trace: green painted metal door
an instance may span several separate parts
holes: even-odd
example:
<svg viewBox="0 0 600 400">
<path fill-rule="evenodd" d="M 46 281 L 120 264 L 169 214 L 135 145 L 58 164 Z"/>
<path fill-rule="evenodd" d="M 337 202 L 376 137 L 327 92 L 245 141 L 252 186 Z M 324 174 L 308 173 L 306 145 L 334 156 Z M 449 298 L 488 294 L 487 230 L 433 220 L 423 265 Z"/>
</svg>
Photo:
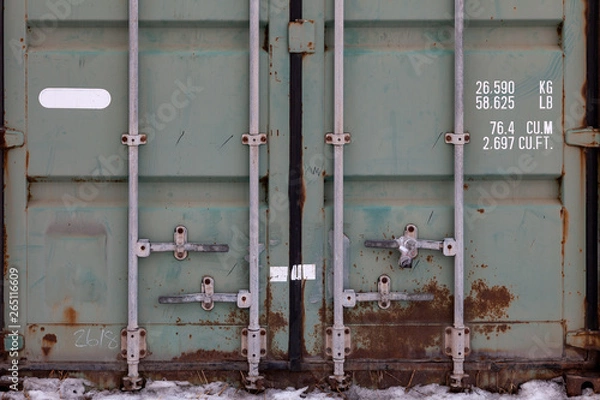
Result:
<svg viewBox="0 0 600 400">
<path fill-rule="evenodd" d="M 60 366 L 67 362 L 114 362 L 120 358 L 120 332 L 127 320 L 127 153 L 119 138 L 127 129 L 127 10 L 125 0 L 31 0 L 7 3 L 5 68 L 7 141 L 16 145 L 7 151 L 6 174 L 7 266 L 18 270 L 20 281 L 19 314 L 13 322 L 7 310 L 7 325 L 16 325 L 26 341 L 23 355 L 30 365 Z M 533 0 L 521 1 L 474 0 L 466 2 L 465 125 L 472 139 L 466 147 L 465 216 L 466 316 L 472 339 L 470 360 L 581 361 L 580 353 L 564 345 L 564 334 L 584 327 L 582 151 L 564 143 L 565 132 L 584 125 L 584 10 L 582 1 Z M 203 275 L 214 277 L 217 292 L 235 292 L 248 286 L 248 148 L 240 142 L 248 122 L 248 4 L 230 0 L 146 1 L 141 2 L 140 129 L 150 139 L 140 150 L 140 237 L 159 242 L 171 242 L 176 225 L 185 225 L 190 242 L 229 244 L 228 254 L 191 254 L 182 262 L 165 252 L 140 260 L 140 326 L 147 329 L 148 354 L 143 363 L 172 361 L 198 363 L 226 360 L 243 369 L 239 332 L 247 325 L 247 312 L 231 304 L 217 304 L 209 313 L 196 304 L 160 305 L 158 296 L 199 292 Z M 421 238 L 439 240 L 453 236 L 452 148 L 442 138 L 453 126 L 453 51 L 451 2 L 419 1 L 346 0 L 345 83 L 345 127 L 353 142 L 345 146 L 345 289 L 376 293 L 378 276 L 389 275 L 393 291 L 434 294 L 433 302 L 394 302 L 389 309 L 380 309 L 375 301 L 344 310 L 352 335 L 351 368 L 368 369 L 373 360 L 448 361 L 443 348 L 443 330 L 452 320 L 453 262 L 441 253 L 422 249 L 410 268 L 398 267 L 399 252 L 364 247 L 365 240 L 399 238 L 408 223 L 416 224 Z M 314 52 L 303 57 L 303 204 L 302 225 L 304 361 L 325 365 L 325 330 L 331 323 L 332 152 L 323 137 L 333 126 L 333 1 L 304 0 L 304 17 L 315 22 Z M 261 325 L 268 328 L 267 361 L 287 361 L 288 323 L 289 269 L 289 65 L 287 1 L 261 2 L 262 34 L 265 40 L 260 62 L 261 131 L 268 134 L 268 146 L 261 146 Z M 97 88 L 111 93 L 107 107 L 79 109 L 43 103 L 40 94 L 47 88 Z"/>
<path fill-rule="evenodd" d="M 127 131 L 127 1 L 64 1 L 10 2 L 7 6 L 7 39 L 11 47 L 5 56 L 7 67 L 7 126 L 24 133 L 25 144 L 8 152 L 7 207 L 8 265 L 18 269 L 21 277 L 21 305 L 18 321 L 26 340 L 23 354 L 30 363 L 73 362 L 115 362 L 121 357 L 120 331 L 127 323 L 127 148 L 120 143 L 120 136 Z M 203 275 L 215 279 L 215 292 L 237 292 L 248 287 L 248 147 L 241 143 L 241 135 L 248 131 L 248 11 L 245 2 L 141 1 L 140 86 L 140 131 L 147 134 L 149 142 L 140 149 L 140 237 L 156 242 L 172 242 L 175 226 L 186 226 L 189 242 L 229 244 L 228 253 L 191 253 L 181 262 L 171 253 L 158 253 L 140 260 L 139 324 L 148 330 L 146 362 L 175 360 L 197 362 L 245 359 L 240 352 L 241 329 L 248 324 L 247 310 L 238 309 L 234 303 L 218 304 L 208 313 L 198 304 L 159 305 L 158 296 L 200 292 Z M 110 93 L 110 102 L 105 108 L 83 109 L 50 100 L 44 105 L 39 93 L 48 88 L 101 88 Z M 266 132 L 269 117 L 268 52 L 261 52 L 262 98 L 261 130 Z M 262 175 L 267 174 L 267 150 L 263 149 Z M 261 296 L 265 299 L 267 282 L 263 278 Z M 263 248 L 261 259 L 263 270 L 267 258 Z M 262 238 L 268 228 L 263 217 Z M 285 96 L 286 88 L 278 89 Z"/>
<path fill-rule="evenodd" d="M 471 329 L 471 362 L 515 360 L 539 363 L 549 360 L 565 363 L 581 359 L 581 353 L 564 345 L 565 332 L 584 327 L 584 226 L 582 176 L 582 149 L 564 144 L 564 132 L 584 125 L 585 106 L 584 9 L 581 1 L 473 1 L 466 3 L 465 30 L 465 126 L 471 141 L 465 148 L 465 301 L 466 325 Z M 380 309 L 376 302 L 364 302 L 345 310 L 345 322 L 352 332 L 351 365 L 364 369 L 373 368 L 372 360 L 401 361 L 448 361 L 444 348 L 444 328 L 453 322 L 453 260 L 439 251 L 421 250 L 410 269 L 398 267 L 400 252 L 365 247 L 364 241 L 399 238 L 408 224 L 416 224 L 420 238 L 440 240 L 453 236 L 453 146 L 444 143 L 444 134 L 453 130 L 454 51 L 453 34 L 453 4 L 447 1 L 345 1 L 345 132 L 352 134 L 352 143 L 344 146 L 344 232 L 346 237 L 345 288 L 361 292 L 378 292 L 378 276 L 389 275 L 393 291 L 434 294 L 432 302 L 394 302 L 389 309 Z M 333 154 L 322 133 L 333 131 L 333 2 L 305 2 L 305 18 L 315 20 L 317 52 L 304 58 L 304 153 L 306 200 L 304 205 L 303 262 L 318 265 L 317 281 L 307 281 L 304 289 L 306 357 L 318 357 L 324 354 L 324 327 L 331 325 L 332 270 L 330 233 L 332 228 Z M 388 362 L 378 368 L 392 368 Z"/>
</svg>

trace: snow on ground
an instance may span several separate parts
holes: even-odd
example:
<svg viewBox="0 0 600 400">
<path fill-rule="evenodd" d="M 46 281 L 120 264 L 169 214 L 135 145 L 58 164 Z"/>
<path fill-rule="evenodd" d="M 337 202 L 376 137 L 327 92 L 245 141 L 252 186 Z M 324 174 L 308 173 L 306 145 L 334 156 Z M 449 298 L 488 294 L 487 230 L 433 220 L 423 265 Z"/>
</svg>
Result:
<svg viewBox="0 0 600 400">
<path fill-rule="evenodd" d="M 327 392 L 316 390 L 310 391 L 306 388 L 281 390 L 269 389 L 259 395 L 253 395 L 222 382 L 212 383 L 200 386 L 192 385 L 186 382 L 162 381 L 149 381 L 144 389 L 135 394 L 121 392 L 117 390 L 109 391 L 99 391 L 93 388 L 91 384 L 85 380 L 68 378 L 63 380 L 51 379 L 25 378 L 23 392 L 7 392 L 2 394 L 2 399 L 13 400 L 95 400 L 99 399 L 104 400 L 185 400 L 189 399 L 206 400 L 224 399 L 241 400 L 298 400 L 302 399 L 313 400 L 335 399 L 356 400 L 469 400 L 554 400 L 567 399 L 565 388 L 561 381 L 533 381 L 523 384 L 516 395 L 512 395 L 492 393 L 476 388 L 470 393 L 450 393 L 448 387 L 435 384 L 410 388 L 396 387 L 384 390 L 372 390 L 354 386 L 344 393 Z M 583 396 L 571 397 L 570 400 L 600 400 L 600 394 L 593 394 L 590 388 L 585 390 Z"/>
</svg>

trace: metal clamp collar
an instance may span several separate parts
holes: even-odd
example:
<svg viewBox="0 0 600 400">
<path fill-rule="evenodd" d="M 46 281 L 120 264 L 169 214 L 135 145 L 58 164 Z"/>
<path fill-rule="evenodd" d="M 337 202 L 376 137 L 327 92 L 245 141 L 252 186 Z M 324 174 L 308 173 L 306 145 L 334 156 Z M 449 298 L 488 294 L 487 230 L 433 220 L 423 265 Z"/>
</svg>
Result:
<svg viewBox="0 0 600 400">
<path fill-rule="evenodd" d="M 267 135 L 265 134 L 243 134 L 242 137 L 242 143 L 245 144 L 252 146 L 257 146 L 268 143 L 267 142 Z"/>
<path fill-rule="evenodd" d="M 461 145 L 469 143 L 470 139 L 470 134 L 468 133 L 459 134 L 453 133 L 446 133 L 445 136 L 445 142 L 449 144 Z"/>
<path fill-rule="evenodd" d="M 121 137 L 121 143 L 130 146 L 137 146 L 148 143 L 147 142 L 147 135 L 145 134 L 132 135 L 128 134 L 123 134 Z"/>
<path fill-rule="evenodd" d="M 351 142 L 351 137 L 350 133 L 327 133 L 325 136 L 325 144 L 342 145 L 347 144 Z"/>
</svg>

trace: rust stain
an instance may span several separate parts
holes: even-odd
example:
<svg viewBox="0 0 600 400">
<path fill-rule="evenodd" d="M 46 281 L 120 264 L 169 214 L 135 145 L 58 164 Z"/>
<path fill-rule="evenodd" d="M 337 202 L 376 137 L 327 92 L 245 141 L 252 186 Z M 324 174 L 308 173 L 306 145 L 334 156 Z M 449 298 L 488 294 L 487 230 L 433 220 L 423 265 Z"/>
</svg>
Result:
<svg viewBox="0 0 600 400">
<path fill-rule="evenodd" d="M 69 324 L 75 324 L 77 321 L 77 311 L 71 307 L 68 307 L 64 309 L 63 313 L 63 317 L 66 323 Z"/>
<path fill-rule="evenodd" d="M 507 324 L 486 324 L 484 325 L 474 325 L 474 331 L 485 336 L 487 340 L 490 340 L 493 333 L 497 337 L 501 333 L 505 333 L 512 328 Z"/>
<path fill-rule="evenodd" d="M 8 268 L 9 260 L 9 256 L 7 242 L 7 233 L 6 226 L 7 225 L 3 224 L 3 241 L 2 245 L 4 250 L 4 266 L 3 271 L 4 269 L 4 275 L 8 274 L 9 266 Z"/>
<path fill-rule="evenodd" d="M 419 302 L 412 302 L 408 304 L 401 302 L 393 302 L 389 309 L 383 311 L 376 304 L 364 302 L 358 303 L 353 309 L 347 310 L 346 320 L 348 324 L 372 324 L 380 326 L 407 321 L 415 321 L 441 323 L 448 323 L 452 321 L 453 315 L 453 305 L 454 297 L 450 288 L 433 279 L 419 289 L 415 290 L 415 293 L 429 293 L 434 295 L 433 301 Z M 505 286 L 489 286 L 480 278 L 473 283 L 469 296 L 465 298 L 465 315 L 468 320 L 481 319 L 497 319 L 509 316 L 505 312 L 515 297 Z M 488 266 L 482 263 L 482 269 Z"/>
<path fill-rule="evenodd" d="M 236 351 L 226 352 L 214 350 L 202 350 L 202 349 L 195 352 L 191 352 L 183 353 L 178 357 L 173 358 L 172 361 L 185 362 L 196 362 L 211 361 L 234 360 L 239 360 L 244 358 L 241 354 Z"/>
<path fill-rule="evenodd" d="M 301 175 L 300 180 L 301 178 L 301 183 L 298 201 L 299 203 L 300 209 L 303 210 L 304 208 L 305 203 L 306 199 L 306 183 L 303 175 Z"/>
<path fill-rule="evenodd" d="M 563 223 L 563 235 L 562 242 L 561 242 L 563 245 L 566 244 L 568 238 L 569 220 L 569 213 L 566 208 L 563 207 L 560 212 L 562 221 Z M 564 249 L 563 247 L 563 251 L 564 253 Z"/>
<path fill-rule="evenodd" d="M 51 351 L 53 347 L 57 342 L 57 338 L 55 334 L 45 334 L 42 340 L 42 346 L 41 348 L 44 355 L 44 356 L 48 356 Z"/>
<path fill-rule="evenodd" d="M 268 23 L 265 27 L 264 32 L 264 38 L 262 48 L 264 51 L 269 52 L 269 27 Z"/>
<path fill-rule="evenodd" d="M 468 190 L 469 188 L 469 184 L 464 184 L 463 186 L 464 190 Z"/>
<path fill-rule="evenodd" d="M 439 353 L 439 348 L 442 342 L 441 338 L 443 330 L 437 326 L 391 326 L 381 325 L 379 326 L 360 326 L 352 327 L 353 348 L 348 357 L 350 359 L 357 359 L 361 358 L 382 360 L 389 359 L 418 359 L 429 358 L 427 352 L 427 348 L 438 348 L 434 350 Z"/>
<path fill-rule="evenodd" d="M 233 325 L 248 325 L 248 314 L 244 309 L 239 309 L 233 305 L 230 305 L 231 309 L 227 315 L 222 319 L 199 319 L 198 323 L 208 326 Z M 179 320 L 179 324 L 184 324 L 187 322 Z"/>
<path fill-rule="evenodd" d="M 485 210 L 482 208 L 478 209 L 477 208 L 477 212 L 481 214 L 485 213 Z"/>
<path fill-rule="evenodd" d="M 288 326 L 287 318 L 285 317 L 283 313 L 279 312 L 270 312 L 268 316 L 268 323 L 269 329 L 271 332 L 275 332 Z"/>
<path fill-rule="evenodd" d="M 419 302 L 411 302 L 407 305 L 403 302 L 393 302 L 388 310 L 382 310 L 375 304 L 364 302 L 359 303 L 352 309 L 348 309 L 346 320 L 348 324 L 373 324 L 382 325 L 407 321 L 438 322 L 436 323 L 449 322 L 452 320 L 453 298 L 449 288 L 444 285 L 439 284 L 437 280 L 433 279 L 424 285 L 421 289 L 415 290 L 416 293 L 429 293 L 434 295 L 433 301 Z"/>
<path fill-rule="evenodd" d="M 479 279 L 472 283 L 470 294 L 465 300 L 465 315 L 468 320 L 489 318 L 495 320 L 509 316 L 506 311 L 514 299 L 514 295 L 504 286 L 497 286 L 489 287 L 484 280 Z"/>
<path fill-rule="evenodd" d="M 434 257 L 431 255 L 427 255 L 426 260 L 426 261 L 430 263 L 433 262 Z"/>
<path fill-rule="evenodd" d="M 268 204 L 268 198 L 269 190 L 268 192 L 269 186 L 269 177 L 268 172 L 265 176 L 261 177 L 259 181 L 263 189 L 265 196 L 265 200 Z"/>
<path fill-rule="evenodd" d="M 488 267 L 488 265 L 486 264 L 482 264 L 479 266 L 483 269 L 489 268 Z"/>
</svg>

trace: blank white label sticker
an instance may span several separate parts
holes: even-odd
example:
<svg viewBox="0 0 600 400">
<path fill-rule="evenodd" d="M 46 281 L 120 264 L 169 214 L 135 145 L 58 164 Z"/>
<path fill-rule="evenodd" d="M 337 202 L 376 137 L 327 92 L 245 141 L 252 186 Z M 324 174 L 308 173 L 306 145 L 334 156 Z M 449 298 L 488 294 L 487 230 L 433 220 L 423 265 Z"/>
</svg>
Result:
<svg viewBox="0 0 600 400">
<path fill-rule="evenodd" d="M 274 266 L 270 267 L 270 282 L 287 282 L 289 268 L 286 266 Z"/>
<path fill-rule="evenodd" d="M 300 265 L 294 265 L 292 269 L 290 279 L 293 280 L 316 280 L 316 264 L 302 264 Z M 288 279 L 289 267 L 285 266 L 271 266 L 270 269 L 270 282 L 287 282 Z"/>
<path fill-rule="evenodd" d="M 46 88 L 39 93 L 39 101 L 42 106 L 46 108 L 53 109 L 104 109 L 110 105 L 111 101 L 111 95 L 107 90 L 94 88 Z"/>
<path fill-rule="evenodd" d="M 290 279 L 293 280 L 316 280 L 316 264 L 302 264 L 300 265 L 295 265 L 293 266 Z"/>
</svg>

